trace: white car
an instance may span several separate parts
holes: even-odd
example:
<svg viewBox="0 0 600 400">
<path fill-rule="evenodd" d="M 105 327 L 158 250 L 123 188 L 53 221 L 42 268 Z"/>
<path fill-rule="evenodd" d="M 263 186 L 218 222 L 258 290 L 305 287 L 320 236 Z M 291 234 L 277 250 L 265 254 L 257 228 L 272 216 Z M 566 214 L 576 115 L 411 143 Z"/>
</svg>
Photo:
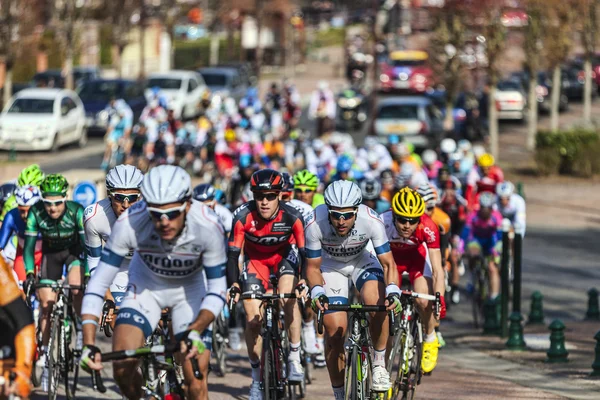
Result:
<svg viewBox="0 0 600 400">
<path fill-rule="evenodd" d="M 174 116 L 178 119 L 189 119 L 198 116 L 200 112 L 200 103 L 203 95 L 207 88 L 203 78 L 200 74 L 194 71 L 174 70 L 168 72 L 152 74 L 148 77 L 145 94 L 149 103 L 152 97 L 152 90 L 159 87 L 161 95 L 165 97 L 167 101 L 168 108 L 174 110 Z"/>
<path fill-rule="evenodd" d="M 87 131 L 85 127 L 85 111 L 81 100 L 74 91 L 64 89 L 42 88 L 32 88 L 20 91 L 13 97 L 5 107 L 0 116 L 0 149 L 31 150 L 50 150 L 55 151 L 67 144 L 76 143 L 82 148 L 87 142 Z"/>
<path fill-rule="evenodd" d="M 517 120 L 525 122 L 527 117 L 527 104 L 525 92 L 520 83 L 514 80 L 506 80 L 498 83 L 496 92 L 495 93 L 495 101 L 498 112 L 498 119 L 503 120 Z"/>
</svg>

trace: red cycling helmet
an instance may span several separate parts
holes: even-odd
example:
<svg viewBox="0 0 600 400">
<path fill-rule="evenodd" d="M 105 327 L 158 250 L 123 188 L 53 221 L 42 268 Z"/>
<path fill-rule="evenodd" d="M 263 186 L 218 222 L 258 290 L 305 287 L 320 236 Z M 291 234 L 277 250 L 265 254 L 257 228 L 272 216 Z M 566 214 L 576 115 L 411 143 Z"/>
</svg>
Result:
<svg viewBox="0 0 600 400">
<path fill-rule="evenodd" d="M 272 169 L 263 169 L 253 173 L 250 182 L 250 187 L 251 191 L 255 192 L 268 191 L 275 191 L 280 192 L 283 188 L 284 184 L 284 180 L 282 174 Z"/>
</svg>

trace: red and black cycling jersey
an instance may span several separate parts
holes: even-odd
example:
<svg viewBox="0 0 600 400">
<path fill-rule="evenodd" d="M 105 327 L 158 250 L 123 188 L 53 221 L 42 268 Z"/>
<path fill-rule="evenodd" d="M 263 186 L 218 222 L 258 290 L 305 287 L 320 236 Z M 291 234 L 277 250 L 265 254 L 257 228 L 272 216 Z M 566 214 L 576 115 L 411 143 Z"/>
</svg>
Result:
<svg viewBox="0 0 600 400">
<path fill-rule="evenodd" d="M 236 282 L 239 275 L 238 258 L 243 247 L 245 258 L 261 260 L 283 252 L 286 248 L 293 244 L 297 246 L 300 253 L 304 253 L 305 242 L 303 218 L 297 209 L 280 201 L 278 210 L 270 220 L 263 219 L 258 212 L 255 201 L 250 201 L 240 206 L 234 213 L 233 223 L 229 238 L 228 262 L 227 267 L 229 284 Z"/>
</svg>

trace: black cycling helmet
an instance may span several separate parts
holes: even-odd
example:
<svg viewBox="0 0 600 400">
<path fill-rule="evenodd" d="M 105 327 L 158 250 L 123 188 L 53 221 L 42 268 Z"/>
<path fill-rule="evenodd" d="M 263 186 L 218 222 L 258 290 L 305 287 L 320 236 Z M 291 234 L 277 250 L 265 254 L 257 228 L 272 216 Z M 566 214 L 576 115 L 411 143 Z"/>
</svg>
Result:
<svg viewBox="0 0 600 400">
<path fill-rule="evenodd" d="M 294 189 L 294 180 L 292 176 L 288 173 L 283 171 L 282 175 L 283 179 L 283 187 L 282 191 L 285 192 L 292 192 Z"/>
<path fill-rule="evenodd" d="M 17 187 L 16 184 L 12 183 L 6 183 L 0 186 L 0 202 L 3 204 L 7 199 L 13 195 Z"/>
<path fill-rule="evenodd" d="M 211 201 L 215 199 L 216 194 L 216 190 L 211 184 L 203 183 L 205 184 L 200 184 L 194 187 L 192 196 L 195 200 L 203 202 L 207 201 Z"/>
<path fill-rule="evenodd" d="M 253 173 L 251 177 L 250 183 L 250 187 L 251 191 L 255 192 L 266 191 L 276 191 L 278 192 L 282 190 L 284 185 L 284 180 L 282 174 L 275 170 L 271 169 L 263 169 Z"/>
<path fill-rule="evenodd" d="M 375 200 L 379 199 L 381 193 L 382 185 L 378 180 L 374 179 L 365 179 L 360 183 L 360 187 L 362 194 L 364 200 Z"/>
</svg>

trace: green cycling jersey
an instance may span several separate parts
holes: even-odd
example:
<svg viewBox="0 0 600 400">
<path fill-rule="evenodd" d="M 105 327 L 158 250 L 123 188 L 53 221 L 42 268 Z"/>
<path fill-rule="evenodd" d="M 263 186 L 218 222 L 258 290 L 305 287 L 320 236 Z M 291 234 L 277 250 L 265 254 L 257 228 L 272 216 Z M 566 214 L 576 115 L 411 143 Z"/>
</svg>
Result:
<svg viewBox="0 0 600 400">
<path fill-rule="evenodd" d="M 23 255 L 26 272 L 28 274 L 34 272 L 34 259 L 35 245 L 39 232 L 42 237 L 42 253 L 55 252 L 76 247 L 83 249 L 85 248 L 85 239 L 83 219 L 84 210 L 83 206 L 73 201 L 65 201 L 65 211 L 61 217 L 57 219 L 52 219 L 45 210 L 42 200 L 31 207 L 28 215 L 25 234 L 25 242 Z M 81 262 L 87 275 L 88 269 L 86 257 L 82 257 Z"/>
<path fill-rule="evenodd" d="M 312 205 L 311 205 L 313 209 L 322 204 L 325 204 L 324 197 L 323 195 L 319 193 L 315 193 L 315 194 L 313 198 Z"/>
</svg>

